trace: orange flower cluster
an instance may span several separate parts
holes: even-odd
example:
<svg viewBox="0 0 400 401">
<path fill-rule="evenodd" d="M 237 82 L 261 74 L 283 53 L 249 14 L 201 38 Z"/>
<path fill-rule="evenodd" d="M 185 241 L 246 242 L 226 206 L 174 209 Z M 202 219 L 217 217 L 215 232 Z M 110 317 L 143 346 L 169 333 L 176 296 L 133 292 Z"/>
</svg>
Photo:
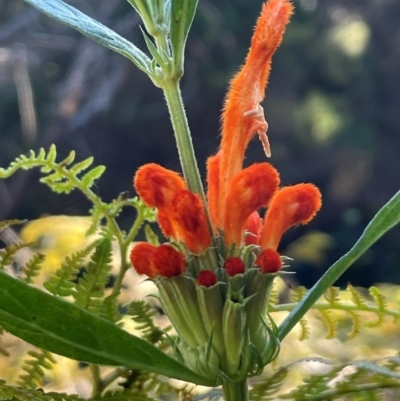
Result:
<svg viewBox="0 0 400 401">
<path fill-rule="evenodd" d="M 250 140 L 258 133 L 267 156 L 271 155 L 269 142 L 266 133 L 268 127 L 260 103 L 263 99 L 269 75 L 272 56 L 280 44 L 286 26 L 293 11 L 291 3 L 287 0 L 270 0 L 264 4 L 253 35 L 251 46 L 244 65 L 232 81 L 226 98 L 222 119 L 222 139 L 220 149 L 217 154 L 209 158 L 207 166 L 208 193 L 207 198 L 208 205 L 204 205 L 200 197 L 188 190 L 181 176 L 156 164 L 148 164 L 141 167 L 136 174 L 134 183 L 137 193 L 148 206 L 157 208 L 158 223 L 165 236 L 177 243 L 184 243 L 188 251 L 195 255 L 201 255 L 211 246 L 213 237 L 222 233 L 227 249 L 239 249 L 251 243 L 259 248 L 256 264 L 263 273 L 275 273 L 283 266 L 277 250 L 282 234 L 292 225 L 309 223 L 321 206 L 320 191 L 313 184 L 300 184 L 279 189 L 279 175 L 273 166 L 265 162 L 252 165 L 243 169 L 245 151 Z M 163 245 L 156 247 L 146 243 L 135 245 L 131 255 L 131 260 L 137 272 L 153 278 L 159 275 L 169 277 L 178 275 L 185 271 L 185 255 L 171 245 Z M 227 258 L 227 269 L 233 275 L 244 272 L 241 260 Z M 200 282 L 215 283 L 208 272 Z M 262 208 L 267 208 L 265 219 L 261 218 L 258 212 Z M 211 231 L 207 219 L 206 206 L 210 217 L 212 226 Z"/>
</svg>

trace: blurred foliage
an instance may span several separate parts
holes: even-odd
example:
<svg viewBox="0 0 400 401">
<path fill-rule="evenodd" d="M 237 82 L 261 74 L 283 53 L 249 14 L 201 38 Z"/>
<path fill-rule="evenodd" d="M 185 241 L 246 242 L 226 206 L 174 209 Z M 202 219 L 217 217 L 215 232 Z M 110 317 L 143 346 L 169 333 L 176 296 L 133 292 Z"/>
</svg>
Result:
<svg viewBox="0 0 400 401">
<path fill-rule="evenodd" d="M 323 191 L 324 208 L 310 227 L 329 237 L 329 246 L 322 247 L 319 256 L 297 259 L 295 268 L 300 281 L 308 287 L 319 277 L 327 266 L 348 250 L 375 212 L 398 188 L 400 169 L 397 152 L 399 143 L 397 110 L 400 106 L 398 71 L 400 52 L 398 44 L 400 3 L 396 1 L 299 0 L 295 1 L 296 13 L 273 63 L 272 73 L 264 107 L 270 127 L 269 133 L 273 152 L 272 162 L 279 170 L 284 184 L 305 181 L 315 182 Z M 130 191 L 133 172 L 143 163 L 153 161 L 174 169 L 180 169 L 168 114 L 161 94 L 142 73 L 122 57 L 90 41 L 79 34 L 43 16 L 19 0 L 0 0 L 0 165 L 6 165 L 19 154 L 55 143 L 62 154 L 75 149 L 80 159 L 95 155 L 97 162 L 108 166 L 97 191 L 107 200 L 115 198 L 122 190 Z M 241 63 L 248 47 L 253 22 L 259 11 L 261 1 L 238 0 L 213 2 L 202 0 L 188 41 L 183 93 L 201 170 L 203 174 L 206 157 L 216 151 L 219 129 L 219 116 L 228 82 Z M 36 217 L 44 213 L 82 215 L 87 213 L 88 203 L 79 193 L 61 199 L 38 184 L 34 171 L 0 182 L 0 219 Z M 368 286 L 376 282 L 400 282 L 399 253 L 400 229 L 395 229 L 364 256 L 343 278 L 340 285 L 350 281 L 354 284 Z M 69 2 L 142 47 L 139 18 L 126 1 L 70 0 Z M 285 247 L 303 234 L 302 228 L 285 235 L 281 251 L 291 256 L 292 248 Z M 247 154 L 247 163 L 264 160 L 261 148 L 255 140 Z"/>
</svg>

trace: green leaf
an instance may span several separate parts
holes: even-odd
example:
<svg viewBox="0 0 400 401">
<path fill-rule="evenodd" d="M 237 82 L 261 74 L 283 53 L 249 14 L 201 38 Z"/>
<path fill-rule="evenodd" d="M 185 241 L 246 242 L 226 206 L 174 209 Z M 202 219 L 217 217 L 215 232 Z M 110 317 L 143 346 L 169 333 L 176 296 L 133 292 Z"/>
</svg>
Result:
<svg viewBox="0 0 400 401">
<path fill-rule="evenodd" d="M 4 329 L 30 343 L 47 350 L 74 359 L 103 365 L 122 366 L 132 369 L 144 370 L 201 385 L 212 386 L 216 384 L 201 376 L 165 354 L 147 342 L 124 331 L 113 324 L 84 310 L 79 307 L 50 295 L 0 271 L 0 322 Z"/>
<path fill-rule="evenodd" d="M 177 70 L 176 71 L 180 76 L 183 72 L 183 64 L 185 43 L 197 8 L 198 0 L 172 0 L 171 10 L 170 35 L 174 61 Z"/>
<path fill-rule="evenodd" d="M 75 8 L 67 4 L 60 0 L 24 0 L 29 4 L 35 7 L 40 11 L 52 18 L 64 24 L 77 30 L 86 36 L 102 45 L 115 51 L 123 55 L 132 61 L 138 68 L 147 73 L 150 73 L 150 60 L 142 51 L 130 42 L 102 24 L 86 15 Z"/>
<path fill-rule="evenodd" d="M 343 256 L 329 268 L 319 281 L 307 292 L 307 294 L 290 313 L 283 322 L 279 328 L 279 339 L 282 340 L 312 306 L 337 279 L 368 249 L 384 234 L 400 222 L 400 192 L 399 190 L 387 204 L 382 207 L 368 225 L 359 239 L 349 252 Z"/>
</svg>

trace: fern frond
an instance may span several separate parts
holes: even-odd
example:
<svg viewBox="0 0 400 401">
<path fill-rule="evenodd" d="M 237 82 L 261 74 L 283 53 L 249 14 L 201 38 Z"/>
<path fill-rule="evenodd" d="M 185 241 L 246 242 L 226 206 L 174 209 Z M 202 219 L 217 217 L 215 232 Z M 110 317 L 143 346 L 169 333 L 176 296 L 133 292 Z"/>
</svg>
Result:
<svg viewBox="0 0 400 401">
<path fill-rule="evenodd" d="M 142 300 L 136 300 L 127 305 L 127 314 L 131 316 L 134 321 L 138 324 L 137 328 L 143 332 L 143 338 L 152 343 L 155 344 L 162 338 L 164 332 L 160 329 L 154 324 L 153 320 L 156 314 L 150 305 Z"/>
<path fill-rule="evenodd" d="M 119 307 L 118 300 L 119 293 L 115 293 L 110 295 L 105 298 L 103 302 L 102 315 L 104 318 L 116 324 L 121 321 L 122 317 L 122 316 L 119 311 Z"/>
<path fill-rule="evenodd" d="M 300 286 L 295 288 L 294 288 L 291 290 L 290 297 L 293 302 L 300 302 L 302 299 L 306 294 L 307 290 L 305 287 Z"/>
<path fill-rule="evenodd" d="M 57 153 L 55 145 L 51 145 L 48 152 L 41 148 L 38 154 L 31 150 L 28 156 L 22 155 L 16 158 L 7 169 L 0 168 L 0 178 L 6 179 L 13 175 L 17 171 L 21 169 L 28 170 L 35 168 L 40 168 L 40 170 L 45 176 L 40 179 L 40 182 L 47 184 L 54 192 L 61 193 L 68 193 L 77 188 L 81 189 L 86 194 L 88 194 L 88 189 L 92 187 L 95 181 L 102 175 L 105 170 L 105 166 L 98 166 L 88 171 L 81 178 L 77 177 L 93 163 L 93 157 L 80 162 L 70 168 L 69 165 L 75 160 L 75 152 L 71 151 L 67 158 L 60 162 L 56 162 Z M 91 191 L 89 194 L 95 196 Z"/>
<path fill-rule="evenodd" d="M 42 382 L 45 375 L 45 369 L 51 369 L 53 363 L 57 363 L 51 353 L 45 350 L 39 350 L 37 351 L 29 351 L 28 354 L 30 358 L 26 360 L 22 368 L 27 374 L 20 374 L 17 384 L 25 388 L 35 389 L 43 384 Z"/>
<path fill-rule="evenodd" d="M 103 395 L 98 395 L 94 398 L 91 400 L 96 401 L 155 401 L 155 399 L 148 397 L 146 394 L 135 391 L 125 390 L 127 391 L 111 391 L 107 392 Z"/>
<path fill-rule="evenodd" d="M 263 379 L 263 381 L 258 383 L 254 385 L 250 392 L 250 401 L 267 401 L 275 399 L 275 395 L 280 389 L 289 372 L 288 367 L 282 367 L 276 371 L 271 375 Z"/>
<path fill-rule="evenodd" d="M 15 255 L 20 249 L 34 245 L 31 243 L 18 242 L 18 243 L 11 244 L 7 246 L 4 248 L 0 249 L 0 270 L 4 269 L 4 268 L 12 263 Z"/>
<path fill-rule="evenodd" d="M 310 338 L 310 329 L 307 321 L 305 318 L 301 318 L 299 322 L 301 329 L 301 333 L 299 339 L 301 341 L 303 341 L 309 338 Z"/>
<path fill-rule="evenodd" d="M 364 307 L 366 305 L 366 301 L 358 291 L 349 283 L 347 286 L 346 290 L 350 293 L 351 297 L 353 303 L 360 307 Z"/>
<path fill-rule="evenodd" d="M 372 296 L 372 301 L 368 299 L 352 286 L 348 285 L 347 289 L 340 291 L 336 288 L 329 289 L 324 296 L 325 301 L 321 300 L 315 303 L 311 309 L 319 311 L 328 329 L 327 338 L 333 338 L 337 333 L 337 326 L 342 317 L 334 313 L 339 312 L 344 312 L 350 318 L 352 326 L 351 330 L 347 335 L 351 338 L 357 335 L 360 331 L 362 327 L 375 327 L 383 324 L 384 317 L 392 317 L 395 324 L 400 318 L 400 310 L 389 308 L 387 299 L 377 287 L 372 287 L 368 290 Z M 269 313 L 285 311 L 291 311 L 303 297 L 306 292 L 300 287 L 290 291 L 291 299 L 295 302 L 291 303 L 277 305 L 269 304 Z M 307 315 L 299 322 L 302 328 L 301 339 L 308 338 L 307 327 Z M 371 323 L 371 319 L 360 318 L 360 312 L 366 312 L 375 316 L 376 320 Z"/>
<path fill-rule="evenodd" d="M 337 304 L 335 303 L 339 302 L 340 296 L 340 288 L 336 287 L 331 287 L 324 293 L 324 297 L 329 304 L 332 305 Z"/>
<path fill-rule="evenodd" d="M 55 273 L 50 275 L 47 280 L 43 283 L 44 287 L 51 293 L 58 296 L 67 297 L 73 295 L 77 285 L 73 282 L 76 278 L 79 272 L 79 270 L 85 263 L 86 259 L 92 252 L 94 248 L 98 245 L 100 241 L 94 241 L 85 248 L 74 253 L 66 257 L 60 268 Z"/>
<path fill-rule="evenodd" d="M 337 330 L 338 322 L 336 318 L 331 312 L 330 310 L 326 310 L 320 309 L 319 311 L 325 326 L 327 330 L 327 334 L 326 334 L 325 338 L 330 339 L 331 339 L 335 338 L 337 334 Z"/>
<path fill-rule="evenodd" d="M 95 314 L 100 314 L 101 312 L 106 285 L 108 281 L 110 271 L 112 267 L 111 262 L 112 253 L 111 242 L 109 239 L 105 238 L 99 242 L 83 275 L 79 280 L 76 290 L 72 294 L 75 299 L 75 303 L 79 306 Z"/>
<path fill-rule="evenodd" d="M 351 318 L 352 327 L 350 332 L 347 333 L 347 337 L 350 339 L 355 337 L 360 333 L 362 325 L 359 314 L 355 312 L 351 311 L 347 311 Z"/>
<path fill-rule="evenodd" d="M 42 263 L 45 259 L 45 255 L 44 255 L 40 253 L 37 253 L 33 255 L 33 256 L 25 265 L 22 269 L 22 270 L 25 275 L 24 282 L 25 280 L 28 284 L 32 284 L 34 281 L 34 277 L 38 276 L 41 268 L 42 268 Z"/>
<path fill-rule="evenodd" d="M 369 291 L 370 295 L 374 298 L 375 304 L 376 304 L 378 308 L 380 313 L 377 313 L 377 321 L 375 322 L 370 322 L 368 326 L 373 327 L 379 326 L 382 322 L 384 316 L 388 309 L 388 303 L 386 298 L 377 287 L 373 286 L 369 288 Z"/>
<path fill-rule="evenodd" d="M 92 221 L 89 228 L 86 233 L 87 237 L 88 236 L 95 234 L 99 227 L 101 227 L 101 223 L 103 218 L 104 218 L 104 211 L 98 209 L 95 204 L 89 211 L 92 217 Z"/>
<path fill-rule="evenodd" d="M 398 372 L 400 365 L 392 360 L 362 361 L 364 360 L 354 361 L 347 365 L 343 364 L 336 364 L 322 360 L 320 361 L 333 367 L 328 371 L 306 377 L 300 385 L 286 394 L 279 395 L 279 399 L 324 401 L 328 400 L 343 399 L 342 397 L 355 396 L 359 399 L 375 399 L 372 397 L 378 397 L 379 401 L 386 398 L 382 396 L 382 392 L 387 389 L 400 389 L 400 375 Z M 361 397 L 368 394 L 368 398 Z"/>
<path fill-rule="evenodd" d="M 0 400 L 3 401 L 86 401 L 86 400 L 76 395 L 69 395 L 62 393 L 44 393 L 41 389 L 36 390 L 28 389 L 16 386 L 7 385 L 5 381 L 0 380 Z"/>
<path fill-rule="evenodd" d="M 186 384 L 175 384 L 168 379 L 152 373 L 141 371 L 132 371 L 132 374 L 126 378 L 126 382 L 121 385 L 125 388 L 131 390 L 133 394 L 154 394 L 158 396 L 157 399 L 167 397 L 176 400 L 190 400 L 192 397 L 193 386 Z"/>
</svg>

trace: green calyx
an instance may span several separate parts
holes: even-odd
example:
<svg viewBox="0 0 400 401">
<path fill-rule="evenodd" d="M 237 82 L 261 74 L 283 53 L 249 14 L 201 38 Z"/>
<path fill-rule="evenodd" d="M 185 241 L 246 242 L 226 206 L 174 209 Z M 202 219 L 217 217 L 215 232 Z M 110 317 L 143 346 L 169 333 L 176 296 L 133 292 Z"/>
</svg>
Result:
<svg viewBox="0 0 400 401">
<path fill-rule="evenodd" d="M 254 264 L 254 256 L 246 255 L 246 269 L 244 273 L 231 276 L 221 267 L 210 270 L 210 264 L 202 261 L 203 255 L 191 258 L 185 274 L 170 278 L 158 277 L 155 282 L 159 290 L 161 304 L 176 330 L 179 338 L 176 344 L 181 359 L 192 369 L 202 375 L 219 382 L 238 382 L 261 373 L 265 365 L 275 359 L 279 352 L 280 347 L 277 328 L 274 322 L 268 315 L 268 302 L 274 278 L 283 273 L 263 274 Z M 208 271 L 215 273 L 216 283 L 197 283 L 197 277 L 206 264 Z"/>
</svg>

